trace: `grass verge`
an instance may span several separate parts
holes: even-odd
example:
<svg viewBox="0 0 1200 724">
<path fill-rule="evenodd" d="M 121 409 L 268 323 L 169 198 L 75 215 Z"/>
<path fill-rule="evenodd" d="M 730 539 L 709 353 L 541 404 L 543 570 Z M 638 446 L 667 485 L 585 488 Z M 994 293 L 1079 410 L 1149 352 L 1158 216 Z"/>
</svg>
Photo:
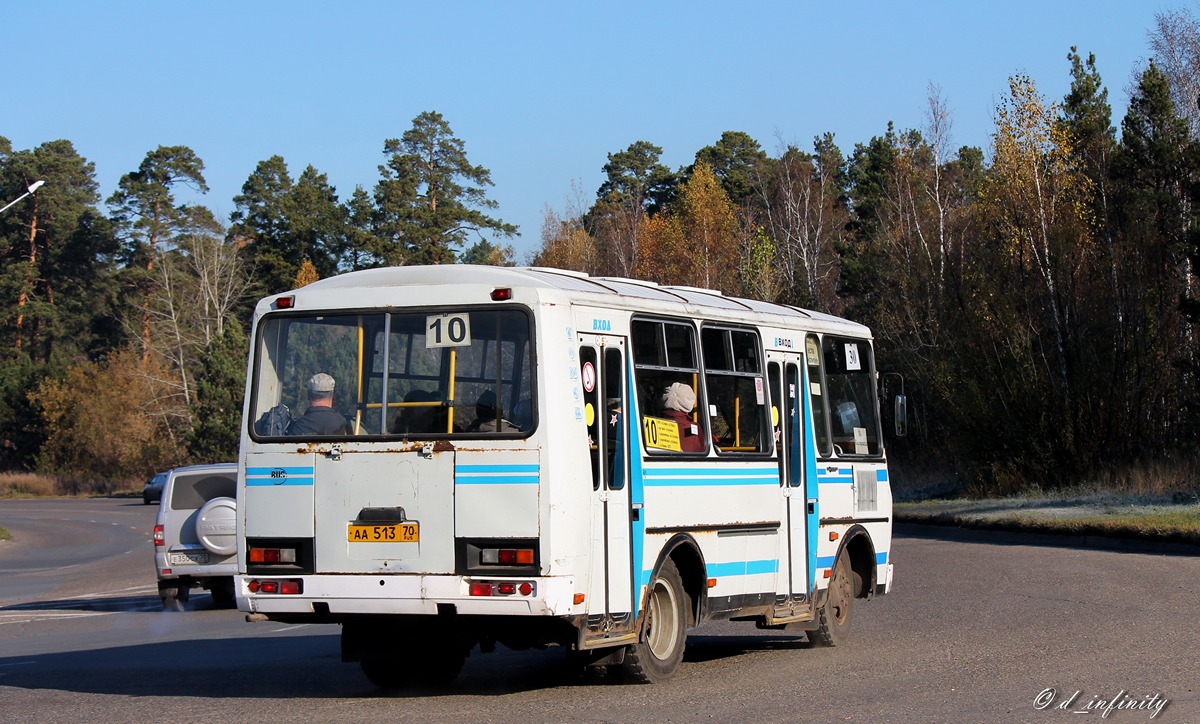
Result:
<svg viewBox="0 0 1200 724">
<path fill-rule="evenodd" d="M 100 480 L 75 476 L 55 476 L 33 473 L 6 472 L 0 474 L 0 498 L 30 498 L 68 496 L 130 496 L 139 494 L 142 488 L 142 482 L 137 480 L 119 481 Z"/>
<path fill-rule="evenodd" d="M 943 500 L 895 504 L 895 519 L 904 522 L 1002 530 L 1016 530 L 1074 536 L 1095 536 L 1200 545 L 1200 504 L 1174 504 L 1097 500 L 1014 499 Z"/>
</svg>

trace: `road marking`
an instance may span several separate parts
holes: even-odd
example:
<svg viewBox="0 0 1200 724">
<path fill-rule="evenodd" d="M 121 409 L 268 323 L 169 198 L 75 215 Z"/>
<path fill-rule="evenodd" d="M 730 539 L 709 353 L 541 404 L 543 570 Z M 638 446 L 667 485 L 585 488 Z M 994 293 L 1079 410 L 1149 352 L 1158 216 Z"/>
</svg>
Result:
<svg viewBox="0 0 1200 724">
<path fill-rule="evenodd" d="M 38 621 L 105 616 L 120 613 L 157 611 L 161 607 L 157 597 L 142 603 L 128 602 L 112 610 L 85 610 L 91 606 L 110 606 L 119 599 L 156 593 L 156 586 L 148 585 L 140 585 L 110 591 L 85 594 L 48 601 L 35 601 L 12 604 L 6 607 L 0 607 L 0 625 Z"/>
<path fill-rule="evenodd" d="M 23 611 L 18 614 L 0 614 L 0 625 L 20 623 L 29 623 L 42 620 L 58 620 L 112 615 L 119 612 L 74 612 L 70 613 L 56 612 L 35 612 Z"/>
</svg>

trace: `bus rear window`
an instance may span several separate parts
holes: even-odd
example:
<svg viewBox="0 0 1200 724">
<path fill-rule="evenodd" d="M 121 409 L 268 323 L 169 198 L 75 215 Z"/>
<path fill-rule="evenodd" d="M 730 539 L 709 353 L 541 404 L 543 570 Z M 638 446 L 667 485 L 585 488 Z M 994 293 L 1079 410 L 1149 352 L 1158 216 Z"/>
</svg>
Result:
<svg viewBox="0 0 1200 724">
<path fill-rule="evenodd" d="M 309 316 L 277 316 L 264 320 L 259 329 L 254 367 L 252 433 L 255 438 L 393 438 L 463 436 L 522 436 L 533 429 L 533 349 L 529 314 L 520 309 L 455 310 L 442 312 L 334 314 Z"/>
</svg>

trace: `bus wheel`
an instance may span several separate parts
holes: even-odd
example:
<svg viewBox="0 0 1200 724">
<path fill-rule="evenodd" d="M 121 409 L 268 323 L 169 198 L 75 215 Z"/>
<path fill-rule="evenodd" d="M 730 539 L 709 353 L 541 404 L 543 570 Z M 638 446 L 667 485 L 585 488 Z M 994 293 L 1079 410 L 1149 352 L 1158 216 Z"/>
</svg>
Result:
<svg viewBox="0 0 1200 724">
<path fill-rule="evenodd" d="M 621 667 L 626 678 L 635 683 L 655 683 L 666 680 L 674 674 L 682 660 L 686 638 L 688 597 L 684 589 L 680 574 L 672 561 L 667 559 L 652 582 L 648 600 L 645 625 L 641 641 L 630 646 Z"/>
<path fill-rule="evenodd" d="M 209 590 L 215 606 L 219 608 L 233 608 L 236 604 L 234 585 L 232 578 L 228 578 L 212 584 L 212 586 Z"/>
<path fill-rule="evenodd" d="M 451 640 L 435 642 L 431 638 L 424 641 L 425 645 L 415 648 L 413 653 L 401 658 L 392 657 L 364 659 L 360 664 L 363 673 L 372 684 L 383 689 L 396 689 L 407 686 L 420 685 L 437 688 L 449 686 L 458 675 L 469 653 L 468 649 Z"/>
<path fill-rule="evenodd" d="M 844 644 L 848 638 L 853 618 L 854 600 L 856 594 L 855 583 L 858 578 L 851 568 L 848 555 L 844 550 L 836 562 L 824 603 L 818 611 L 818 629 L 808 632 L 809 641 L 816 647 L 831 647 Z"/>
<path fill-rule="evenodd" d="M 368 680 L 377 687 L 384 689 L 397 689 L 407 684 L 412 683 L 415 673 L 411 666 L 391 660 L 370 659 L 362 661 L 359 666 Z"/>
</svg>

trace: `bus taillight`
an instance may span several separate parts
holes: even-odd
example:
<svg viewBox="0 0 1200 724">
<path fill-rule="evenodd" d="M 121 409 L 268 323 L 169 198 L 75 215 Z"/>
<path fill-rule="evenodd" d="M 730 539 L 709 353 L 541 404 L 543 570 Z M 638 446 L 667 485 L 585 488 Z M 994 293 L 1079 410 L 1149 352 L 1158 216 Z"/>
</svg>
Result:
<svg viewBox="0 0 1200 724">
<path fill-rule="evenodd" d="M 471 597 L 509 596 L 518 595 L 527 597 L 533 595 L 536 590 L 535 586 L 532 582 L 526 581 L 519 582 L 513 581 L 504 581 L 500 582 L 473 582 L 469 584 L 468 592 Z"/>
<path fill-rule="evenodd" d="M 251 564 L 271 564 L 296 563 L 296 553 L 295 549 L 280 548 L 250 548 L 248 552 L 248 559 Z"/>
<path fill-rule="evenodd" d="M 303 592 L 303 584 L 301 580 L 297 579 L 284 579 L 274 580 L 266 579 L 262 580 L 254 579 L 247 583 L 247 588 L 251 594 L 260 594 L 298 595 Z"/>
<path fill-rule="evenodd" d="M 532 565 L 534 561 L 534 549 L 481 549 L 480 554 L 480 562 L 485 565 Z"/>
</svg>

